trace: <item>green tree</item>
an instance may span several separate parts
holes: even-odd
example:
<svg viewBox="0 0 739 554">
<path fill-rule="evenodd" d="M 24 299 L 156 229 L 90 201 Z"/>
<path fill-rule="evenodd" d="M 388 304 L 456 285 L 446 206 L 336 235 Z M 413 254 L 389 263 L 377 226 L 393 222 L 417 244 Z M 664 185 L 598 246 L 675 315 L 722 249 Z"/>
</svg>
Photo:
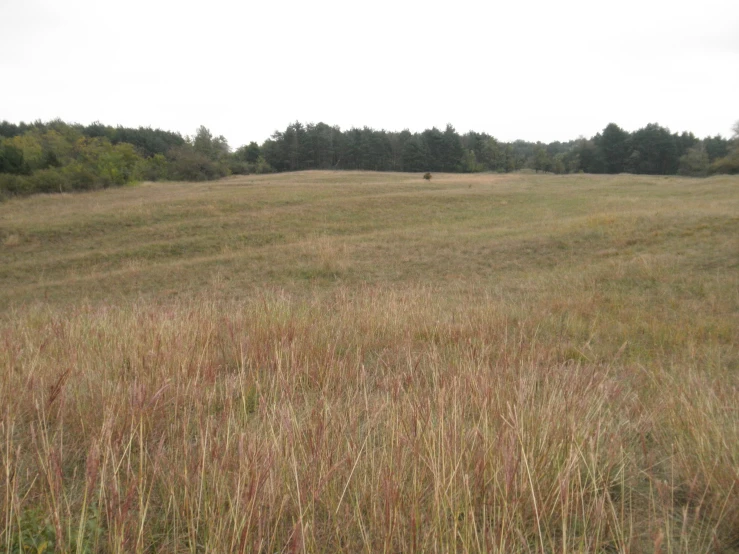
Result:
<svg viewBox="0 0 739 554">
<path fill-rule="evenodd" d="M 485 166 L 478 162 L 476 155 L 474 150 L 467 150 L 463 156 L 462 161 L 460 165 L 461 171 L 468 173 L 480 172 L 485 170 Z"/>
<path fill-rule="evenodd" d="M 716 159 L 711 166 L 711 171 L 716 173 L 739 174 L 739 120 L 732 127 L 733 133 L 732 142 L 729 148 L 726 156 Z"/>
<path fill-rule="evenodd" d="M 213 151 L 212 158 L 214 160 L 224 160 L 231 153 L 231 149 L 226 138 L 222 134 L 212 140 L 212 147 Z"/>
<path fill-rule="evenodd" d="M 212 160 L 216 158 L 216 150 L 213 137 L 209 129 L 201 125 L 197 130 L 195 135 L 192 140 L 192 144 L 194 151 L 208 159 Z"/>
<path fill-rule="evenodd" d="M 462 161 L 462 157 L 466 154 L 462 146 L 459 134 L 451 124 L 448 123 L 443 134 L 442 145 L 442 149 L 440 153 L 441 161 L 441 166 L 444 171 L 451 172 L 457 171 Z"/>
<path fill-rule="evenodd" d="M 680 157 L 678 174 L 688 176 L 704 176 L 708 174 L 710 163 L 709 157 L 703 144 L 699 144 L 688 149 L 686 153 Z"/>
<path fill-rule="evenodd" d="M 87 171 L 96 176 L 95 181 L 103 187 L 115 185 L 123 185 L 132 179 L 135 166 L 141 159 L 136 152 L 132 144 L 120 143 L 114 146 L 107 138 L 99 137 L 97 138 L 80 138 L 75 145 L 76 162 Z"/>
<path fill-rule="evenodd" d="M 632 173 L 669 175 L 676 173 L 679 165 L 678 147 L 675 136 L 671 134 L 669 130 L 657 124 L 653 123 L 631 134 L 631 150 L 626 169 Z"/>
<path fill-rule="evenodd" d="M 136 164 L 134 171 L 134 176 L 136 180 L 151 181 L 158 181 L 168 179 L 169 166 L 166 157 L 162 154 L 157 153 L 153 156 L 148 158 L 142 159 Z"/>
<path fill-rule="evenodd" d="M 5 139 L 4 144 L 11 147 L 16 150 L 22 152 L 24 162 L 31 171 L 43 168 L 45 158 L 43 145 L 41 141 L 41 133 L 35 130 L 22 135 L 18 135 L 10 139 Z"/>
<path fill-rule="evenodd" d="M 422 136 L 415 134 L 405 144 L 402 156 L 403 171 L 418 172 L 425 171 L 430 168 L 429 152 L 428 147 Z"/>
<path fill-rule="evenodd" d="M 577 141 L 574 149 L 579 161 L 579 168 L 586 173 L 604 173 L 605 167 L 602 150 L 596 146 L 600 139 L 600 134 L 597 134 L 594 138 L 589 140 L 582 137 Z"/>
<path fill-rule="evenodd" d="M 676 143 L 678 157 L 680 157 L 687 153 L 688 150 L 699 144 L 699 141 L 692 132 L 684 132 L 679 135 L 676 133 L 673 135 Z"/>
<path fill-rule="evenodd" d="M 404 171 L 403 164 L 403 152 L 405 145 L 410 139 L 412 135 L 408 129 L 405 129 L 399 133 L 394 133 L 390 134 L 389 139 L 391 151 L 391 168 L 395 171 Z"/>
<path fill-rule="evenodd" d="M 523 164 L 522 160 L 517 156 L 513 147 L 511 144 L 506 144 L 503 150 L 503 170 L 507 173 L 514 171 L 521 168 Z"/>
<path fill-rule="evenodd" d="M 534 168 L 536 172 L 541 171 L 550 171 L 552 164 L 552 160 L 544 146 L 540 144 L 537 144 L 534 150 L 532 167 Z"/>
<path fill-rule="evenodd" d="M 288 170 L 289 166 L 286 143 L 281 132 L 275 131 L 272 136 L 263 143 L 261 147 L 262 155 L 268 164 L 278 172 Z"/>
<path fill-rule="evenodd" d="M 716 159 L 711 166 L 710 170 L 712 173 L 739 174 L 739 147 L 735 147 L 724 157 Z"/>
<path fill-rule="evenodd" d="M 173 180 L 194 181 L 199 181 L 215 179 L 228 175 L 228 168 L 223 164 L 216 162 L 209 158 L 201 152 L 196 150 L 191 144 L 184 144 L 184 145 L 170 149 L 167 155 L 169 166 L 169 175 Z"/>
<path fill-rule="evenodd" d="M 243 160 L 249 163 L 256 163 L 258 160 L 261 154 L 259 146 L 256 142 L 250 142 L 249 144 L 240 148 L 241 154 Z"/>
<path fill-rule="evenodd" d="M 22 133 L 20 126 L 16 124 L 11 123 L 5 120 L 0 122 L 0 137 L 12 138 L 17 135 Z"/>
<path fill-rule="evenodd" d="M 0 143 L 0 173 L 7 173 L 19 175 L 30 174 L 30 169 L 24 158 L 23 151 L 12 144 L 8 143 Z"/>
<path fill-rule="evenodd" d="M 505 171 L 505 154 L 504 149 L 500 143 L 493 137 L 490 137 L 480 143 L 478 159 L 487 169 L 494 171 Z"/>
<path fill-rule="evenodd" d="M 600 157 L 603 163 L 603 172 L 611 174 L 622 173 L 625 168 L 626 161 L 628 157 L 628 146 L 629 134 L 614 123 L 610 123 L 604 130 L 598 141 L 597 145 L 600 151 Z"/>
<path fill-rule="evenodd" d="M 730 142 L 726 139 L 719 135 L 714 136 L 716 137 L 708 137 L 703 140 L 703 143 L 710 161 L 712 162 L 717 159 L 726 156 L 729 151 Z"/>
<path fill-rule="evenodd" d="M 566 159 L 566 154 L 562 153 L 558 153 L 552 158 L 552 163 L 551 170 L 556 174 L 562 174 L 567 172 Z"/>
<path fill-rule="evenodd" d="M 247 145 L 240 146 L 229 158 L 228 166 L 232 174 L 246 174 L 255 173 L 258 162 L 261 158 L 260 149 L 256 142 L 252 142 Z"/>
<path fill-rule="evenodd" d="M 59 167 L 69 162 L 73 156 L 75 139 L 80 136 L 76 134 L 63 134 L 57 130 L 52 129 L 45 132 L 41 137 L 41 142 L 43 150 L 43 167 Z"/>
<path fill-rule="evenodd" d="M 425 146 L 425 151 L 428 153 L 426 161 L 428 169 L 432 171 L 442 171 L 444 160 L 444 134 L 435 127 L 425 130 L 419 135 Z"/>
</svg>

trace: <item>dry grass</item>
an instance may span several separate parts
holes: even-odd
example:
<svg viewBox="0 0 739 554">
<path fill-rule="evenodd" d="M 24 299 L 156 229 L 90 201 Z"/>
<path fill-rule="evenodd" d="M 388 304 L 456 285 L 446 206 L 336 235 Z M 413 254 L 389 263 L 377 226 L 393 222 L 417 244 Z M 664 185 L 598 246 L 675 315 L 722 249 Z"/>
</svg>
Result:
<svg viewBox="0 0 739 554">
<path fill-rule="evenodd" d="M 245 298 L 268 285 L 298 293 L 341 285 L 354 287 L 365 284 L 410 286 L 429 284 L 447 288 L 450 283 L 491 285 L 513 284 L 545 272 L 563 273 L 566 280 L 572 270 L 609 267 L 641 258 L 675 262 L 680 272 L 691 276 L 694 270 L 736 271 L 739 241 L 736 237 L 738 205 L 735 177 L 701 180 L 642 177 L 437 175 L 430 184 L 416 175 L 319 172 L 229 179 L 213 183 L 146 185 L 88 194 L 45 196 L 0 204 L 0 283 L 0 307 L 40 300 L 54 303 L 198 295 L 216 279 L 225 298 Z"/>
<path fill-rule="evenodd" d="M 159 184 L 81 195 L 30 198 L 0 205 L 0 301 L 6 309 L 0 327 L 0 551 L 109 552 L 739 552 L 739 182 L 735 177 L 699 180 L 632 177 L 436 176 L 431 183 L 410 175 L 314 172 L 196 184 Z"/>
</svg>

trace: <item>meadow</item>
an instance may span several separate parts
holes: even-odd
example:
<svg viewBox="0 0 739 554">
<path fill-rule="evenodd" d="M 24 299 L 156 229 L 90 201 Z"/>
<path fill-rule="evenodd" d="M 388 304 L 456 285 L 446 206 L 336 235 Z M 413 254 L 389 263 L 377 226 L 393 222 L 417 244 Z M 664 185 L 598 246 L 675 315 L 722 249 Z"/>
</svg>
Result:
<svg viewBox="0 0 739 554">
<path fill-rule="evenodd" d="M 409 552 L 656 553 L 739 552 L 739 176 L 701 179 L 636 175 L 435 174 L 429 183 L 418 174 L 314 171 L 230 178 L 206 183 L 149 183 L 89 193 L 42 195 L 0 203 L 0 552 Z"/>
</svg>

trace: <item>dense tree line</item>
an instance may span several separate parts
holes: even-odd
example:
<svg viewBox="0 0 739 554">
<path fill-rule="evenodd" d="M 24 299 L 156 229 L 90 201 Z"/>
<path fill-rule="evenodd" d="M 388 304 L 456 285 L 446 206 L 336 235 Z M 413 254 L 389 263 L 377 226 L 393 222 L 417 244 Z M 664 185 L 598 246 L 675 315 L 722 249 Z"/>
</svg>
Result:
<svg viewBox="0 0 739 554">
<path fill-rule="evenodd" d="M 732 141 L 719 136 L 699 139 L 691 133 L 673 133 L 658 124 L 651 124 L 631 133 L 612 123 L 592 138 L 546 144 L 521 141 L 503 142 L 486 133 L 468 132 L 460 135 L 451 124 L 443 130 L 432 128 L 416 134 L 409 131 L 392 132 L 365 127 L 345 130 L 322 123 L 312 124 L 292 123 L 283 131 L 277 131 L 261 145 L 254 142 L 232 151 L 224 136 L 214 136 L 202 125 L 191 138 L 160 129 L 113 127 L 97 123 L 85 126 L 55 121 L 13 124 L 3 120 L 0 124 L 0 196 L 93 189 L 120 185 L 139 180 L 208 180 L 228 175 L 318 169 L 333 169 L 420 172 L 509 172 L 525 168 L 556 173 L 628 173 L 703 176 L 715 173 L 739 173 L 739 121 L 735 126 Z"/>
<path fill-rule="evenodd" d="M 524 168 L 557 173 L 631 173 L 667 175 L 678 174 L 701 176 L 716 172 L 739 173 L 737 155 L 739 127 L 732 142 L 720 136 L 698 139 L 691 133 L 673 133 L 658 124 L 651 124 L 630 134 L 615 124 L 609 124 L 603 131 L 590 139 L 582 138 L 565 143 L 555 142 L 548 144 L 519 141 L 504 143 L 485 133 L 469 132 L 461 135 L 449 124 L 443 131 L 433 127 L 420 133 L 380 131 L 369 128 L 354 128 L 344 132 L 323 123 L 304 125 L 296 121 L 285 130 L 276 132 L 261 147 L 265 161 L 276 171 L 289 171 L 309 169 L 357 169 L 387 171 L 405 171 L 476 172 L 483 171 L 508 172 Z"/>
<path fill-rule="evenodd" d="M 214 137 L 206 127 L 200 127 L 194 136 L 186 137 L 161 129 L 113 127 L 95 123 L 85 126 L 55 120 L 46 123 L 40 122 L 14 124 L 4 121 L 0 125 L 0 198 L 14 195 L 96 189 L 122 185 L 139 180 L 203 180 L 219 178 L 234 173 L 247 173 L 270 170 L 259 155 L 259 146 L 253 144 L 233 152 L 223 136 Z"/>
</svg>

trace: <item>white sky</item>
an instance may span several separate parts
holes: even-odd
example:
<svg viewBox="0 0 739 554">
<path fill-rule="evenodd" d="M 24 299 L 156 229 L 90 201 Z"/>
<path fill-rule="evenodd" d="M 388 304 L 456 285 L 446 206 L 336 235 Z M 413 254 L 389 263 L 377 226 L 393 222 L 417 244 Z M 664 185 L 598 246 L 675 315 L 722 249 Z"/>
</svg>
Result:
<svg viewBox="0 0 739 554">
<path fill-rule="evenodd" d="M 242 1 L 210 0 L 0 0 L 0 118 L 14 122 L 58 118 L 71 122 L 156 127 L 192 135 L 200 124 L 226 137 L 233 148 L 252 141 L 261 142 L 293 121 L 324 122 L 346 129 L 355 126 L 416 131 L 452 123 L 459 132 L 485 131 L 502 140 L 563 141 L 594 134 L 613 121 L 631 132 L 653 121 L 677 131 L 690 130 L 700 137 L 718 134 L 731 137 L 731 125 L 739 119 L 739 0 L 521 0 L 491 1 L 375 0 L 370 2 L 321 0 Z"/>
</svg>

